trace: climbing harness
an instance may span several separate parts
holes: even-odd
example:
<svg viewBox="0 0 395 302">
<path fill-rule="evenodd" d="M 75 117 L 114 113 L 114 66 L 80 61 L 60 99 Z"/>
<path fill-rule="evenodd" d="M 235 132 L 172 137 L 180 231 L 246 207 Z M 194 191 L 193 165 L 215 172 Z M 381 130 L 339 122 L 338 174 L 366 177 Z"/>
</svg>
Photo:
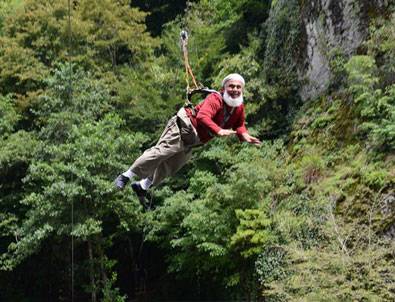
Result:
<svg viewBox="0 0 395 302">
<path fill-rule="evenodd" d="M 186 89 L 186 99 L 184 107 L 193 107 L 192 101 L 192 96 L 198 93 L 205 95 L 212 93 L 218 93 L 217 91 L 204 86 L 199 82 L 197 82 L 189 63 L 188 48 L 187 49 L 188 41 L 188 34 L 186 30 L 182 30 L 180 34 L 180 41 L 181 47 L 183 54 L 185 69 L 185 78 L 187 86 Z M 191 89 L 189 81 L 190 76 L 193 84 L 193 86 Z"/>
<path fill-rule="evenodd" d="M 188 50 L 187 46 L 188 44 L 188 34 L 186 30 L 182 30 L 180 34 L 180 41 L 183 54 L 186 75 L 185 76 L 187 86 L 186 89 L 187 96 L 186 101 L 184 107 L 189 108 L 192 110 L 193 115 L 195 115 L 194 105 L 192 103 L 192 96 L 198 93 L 205 96 L 211 93 L 221 94 L 217 91 L 203 86 L 200 82 L 198 83 L 193 73 L 189 63 Z M 232 108 L 230 112 L 227 111 L 226 106 L 223 106 L 224 114 L 224 120 L 222 123 L 221 127 L 224 127 L 227 122 L 232 115 L 235 108 Z M 191 89 L 189 81 L 189 77 L 191 77 L 193 84 L 193 88 Z M 210 132 L 208 133 L 212 136 L 215 136 Z"/>
</svg>

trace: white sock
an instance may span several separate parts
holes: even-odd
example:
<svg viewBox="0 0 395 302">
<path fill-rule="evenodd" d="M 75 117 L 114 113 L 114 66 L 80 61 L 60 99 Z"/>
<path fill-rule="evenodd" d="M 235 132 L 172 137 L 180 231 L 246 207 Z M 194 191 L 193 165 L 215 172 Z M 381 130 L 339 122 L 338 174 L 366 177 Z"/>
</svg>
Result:
<svg viewBox="0 0 395 302">
<path fill-rule="evenodd" d="M 152 180 L 148 178 L 146 178 L 140 181 L 140 186 L 141 184 L 142 189 L 146 190 L 150 189 L 149 188 L 152 184 Z"/>
<path fill-rule="evenodd" d="M 132 169 L 128 169 L 126 172 L 122 173 L 122 175 L 130 179 L 135 176 L 137 175 L 135 173 L 130 170 Z"/>
</svg>

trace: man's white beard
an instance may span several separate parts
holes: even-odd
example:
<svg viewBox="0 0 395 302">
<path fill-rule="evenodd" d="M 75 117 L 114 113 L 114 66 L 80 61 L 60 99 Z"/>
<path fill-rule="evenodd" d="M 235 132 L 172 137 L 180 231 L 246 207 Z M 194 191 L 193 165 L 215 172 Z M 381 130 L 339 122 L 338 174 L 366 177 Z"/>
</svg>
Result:
<svg viewBox="0 0 395 302">
<path fill-rule="evenodd" d="M 236 107 L 240 106 L 243 102 L 243 97 L 242 92 L 239 97 L 235 98 L 233 98 L 225 91 L 223 95 L 223 100 L 224 98 L 225 103 L 231 107 Z"/>
</svg>

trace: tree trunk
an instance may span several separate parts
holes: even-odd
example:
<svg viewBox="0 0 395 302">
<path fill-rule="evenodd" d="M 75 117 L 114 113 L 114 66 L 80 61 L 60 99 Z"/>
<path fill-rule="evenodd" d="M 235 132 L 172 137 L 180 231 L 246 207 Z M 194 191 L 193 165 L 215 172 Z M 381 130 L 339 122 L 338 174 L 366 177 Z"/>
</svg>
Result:
<svg viewBox="0 0 395 302">
<path fill-rule="evenodd" d="M 88 245 L 89 263 L 89 268 L 91 288 L 91 301 L 93 302 L 97 302 L 97 297 L 95 281 L 94 264 L 93 254 L 93 250 L 91 240 L 88 240 Z"/>
<path fill-rule="evenodd" d="M 127 238 L 130 259 L 132 274 L 133 272 L 133 279 L 130 280 L 132 281 L 131 288 L 133 288 L 135 292 L 136 290 L 136 286 L 138 281 L 137 278 L 137 264 L 135 263 L 134 250 L 132 241 L 128 235 L 126 238 Z"/>
</svg>

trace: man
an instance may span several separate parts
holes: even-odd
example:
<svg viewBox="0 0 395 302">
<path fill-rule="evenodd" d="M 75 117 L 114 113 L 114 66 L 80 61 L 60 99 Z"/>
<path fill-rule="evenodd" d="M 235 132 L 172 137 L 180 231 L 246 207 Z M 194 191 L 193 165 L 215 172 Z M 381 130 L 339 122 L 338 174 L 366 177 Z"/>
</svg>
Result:
<svg viewBox="0 0 395 302">
<path fill-rule="evenodd" d="M 243 100 L 243 90 L 245 85 L 245 81 L 241 75 L 234 73 L 225 77 L 222 82 L 222 87 L 219 93 L 213 93 L 207 96 L 205 100 L 199 104 L 194 108 L 181 108 L 176 115 L 170 119 L 157 144 L 143 153 L 133 164 L 128 170 L 117 177 L 115 181 L 116 188 L 123 189 L 129 180 L 135 176 L 140 177 L 141 181 L 132 183 L 132 188 L 138 197 L 143 206 L 146 205 L 147 190 L 152 186 L 158 185 L 162 180 L 168 176 L 174 175 L 187 161 L 191 157 L 192 151 L 192 147 L 204 144 L 210 140 L 215 136 L 226 136 L 237 135 L 240 141 L 245 141 L 249 143 L 257 145 L 261 144 L 260 140 L 250 135 L 245 126 L 245 116 Z"/>
</svg>

